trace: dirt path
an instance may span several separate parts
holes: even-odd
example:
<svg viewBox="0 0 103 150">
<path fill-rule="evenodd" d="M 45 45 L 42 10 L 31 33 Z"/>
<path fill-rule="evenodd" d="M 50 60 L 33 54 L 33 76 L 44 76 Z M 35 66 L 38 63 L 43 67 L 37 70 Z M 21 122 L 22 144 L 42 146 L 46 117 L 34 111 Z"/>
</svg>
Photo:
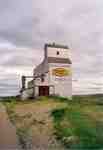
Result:
<svg viewBox="0 0 103 150">
<path fill-rule="evenodd" d="M 8 116 L 5 110 L 5 108 L 1 103 L 0 105 L 0 150 L 15 150 L 15 149 L 17 150 L 18 148 L 18 143 L 16 135 L 16 131 L 14 127 L 10 122 L 8 118 Z"/>
<path fill-rule="evenodd" d="M 63 104 L 61 103 L 54 102 L 50 101 L 52 102 L 37 102 L 29 104 L 20 105 L 15 108 L 15 112 L 20 116 L 21 114 L 25 116 L 26 115 L 31 114 L 31 117 L 27 118 L 27 123 L 32 122 L 32 138 L 33 150 L 64 150 L 64 146 L 57 142 L 54 136 L 54 131 L 52 119 L 50 116 L 50 112 L 55 108 L 63 107 Z"/>
</svg>

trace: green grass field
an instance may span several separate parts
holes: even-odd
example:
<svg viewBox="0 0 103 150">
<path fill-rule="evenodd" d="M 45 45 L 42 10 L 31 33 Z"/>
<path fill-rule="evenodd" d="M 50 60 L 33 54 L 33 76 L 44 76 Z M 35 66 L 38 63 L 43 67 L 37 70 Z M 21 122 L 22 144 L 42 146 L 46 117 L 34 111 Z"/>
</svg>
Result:
<svg viewBox="0 0 103 150">
<path fill-rule="evenodd" d="M 74 96 L 71 101 L 65 98 L 57 97 L 44 97 L 34 101 L 35 100 L 29 101 L 31 100 L 25 101 L 19 101 L 13 100 L 13 99 L 6 102 L 2 102 L 5 106 L 10 119 L 17 129 L 17 133 L 19 137 L 19 138 L 23 140 L 25 136 L 28 137 L 29 133 L 26 131 L 30 131 L 30 137 L 34 136 L 36 138 L 36 135 L 38 139 L 41 138 L 41 144 L 43 139 L 45 139 L 51 135 L 48 135 L 49 132 L 53 132 L 54 136 L 60 144 L 60 142 L 66 148 L 64 149 L 69 149 L 88 150 L 90 149 L 101 150 L 103 149 L 103 99 L 102 95 L 97 95 L 93 96 Z M 53 125 L 53 131 L 51 128 Z M 34 140 L 34 146 L 36 144 Z M 37 134 L 40 132 L 40 135 Z M 46 131 L 44 134 L 44 130 Z"/>
<path fill-rule="evenodd" d="M 60 109 L 56 109 L 52 111 L 52 115 L 54 119 L 54 122 L 55 134 L 58 140 L 59 140 L 63 143 L 66 148 L 77 149 L 102 149 L 103 147 L 103 109 L 102 100 L 101 102 L 102 97 L 92 97 L 86 96 L 88 97 L 73 97 L 72 101 L 68 102 L 68 104 L 66 108 Z"/>
</svg>

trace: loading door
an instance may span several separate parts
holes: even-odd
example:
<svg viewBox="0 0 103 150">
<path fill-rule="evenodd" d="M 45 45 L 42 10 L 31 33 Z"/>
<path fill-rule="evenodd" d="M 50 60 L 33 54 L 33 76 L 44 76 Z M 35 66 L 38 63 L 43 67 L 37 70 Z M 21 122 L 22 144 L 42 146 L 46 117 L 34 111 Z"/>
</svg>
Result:
<svg viewBox="0 0 103 150">
<path fill-rule="evenodd" d="M 49 86 L 39 86 L 39 96 L 49 96 Z"/>
</svg>

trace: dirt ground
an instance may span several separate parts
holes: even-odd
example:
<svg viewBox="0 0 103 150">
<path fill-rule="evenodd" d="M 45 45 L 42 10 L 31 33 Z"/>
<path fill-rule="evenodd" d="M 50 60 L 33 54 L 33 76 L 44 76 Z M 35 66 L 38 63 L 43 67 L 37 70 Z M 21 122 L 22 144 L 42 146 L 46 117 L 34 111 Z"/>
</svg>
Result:
<svg viewBox="0 0 103 150">
<path fill-rule="evenodd" d="M 23 119 L 21 121 L 19 120 L 16 121 L 16 126 L 20 127 L 21 124 L 25 124 L 25 126 L 28 126 L 28 130 L 30 129 L 32 133 L 31 132 L 32 138 L 32 149 L 35 150 L 64 150 L 64 148 L 61 144 L 57 142 L 54 136 L 54 130 L 51 116 L 50 115 L 52 110 L 56 108 L 64 107 L 67 105 L 64 103 L 52 101 L 39 101 L 37 102 L 26 104 L 20 104 L 16 105 L 15 110 L 16 116 L 17 114 L 20 118 L 20 115 Z M 24 115 L 24 119 L 23 117 Z"/>
<path fill-rule="evenodd" d="M 64 146 L 59 143 L 54 136 L 54 132 L 53 121 L 51 115 L 51 111 L 56 108 L 59 108 L 66 107 L 67 104 L 62 102 L 51 100 L 42 100 L 44 101 L 28 102 L 30 103 L 20 102 L 15 104 L 15 107 L 10 106 L 9 108 L 12 113 L 11 114 L 7 114 L 6 107 L 1 102 L 0 105 L 0 150 L 18 150 L 23 147 L 19 145 L 21 141 L 21 145 L 27 143 L 28 143 L 32 145 L 31 148 L 33 150 L 64 150 Z M 29 147 L 25 147 L 24 149 L 26 150 L 30 150 Z M 18 134 L 17 133 L 16 135 L 17 131 L 19 131 Z"/>
<path fill-rule="evenodd" d="M 17 139 L 15 127 L 12 125 L 8 118 L 8 116 L 5 110 L 5 108 L 1 103 L 0 105 L 0 150 L 13 150 L 11 149 L 15 150 L 13 149 L 18 149 L 18 139 Z"/>
</svg>

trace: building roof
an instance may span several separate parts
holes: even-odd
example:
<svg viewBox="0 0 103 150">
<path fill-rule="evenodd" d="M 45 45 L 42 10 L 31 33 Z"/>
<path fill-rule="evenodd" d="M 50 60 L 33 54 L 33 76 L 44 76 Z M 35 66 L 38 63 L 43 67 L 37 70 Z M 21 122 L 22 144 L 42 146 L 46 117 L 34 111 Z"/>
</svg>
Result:
<svg viewBox="0 0 103 150">
<path fill-rule="evenodd" d="M 43 73 L 48 72 L 49 68 L 47 59 L 44 59 L 44 61 L 34 69 L 34 74 L 39 76 L 41 74 L 45 74 Z"/>
<path fill-rule="evenodd" d="M 46 51 L 47 47 L 58 48 L 69 49 L 69 47 L 64 45 L 61 45 L 53 43 L 54 44 L 45 44 L 44 48 Z"/>
<path fill-rule="evenodd" d="M 72 64 L 71 60 L 68 58 L 69 59 L 64 58 L 60 58 L 50 57 L 48 59 L 48 63 L 61 63 L 68 64 Z"/>
<path fill-rule="evenodd" d="M 49 71 L 49 63 L 57 63 L 68 64 L 72 64 L 71 60 L 68 58 L 69 59 L 63 58 L 59 58 L 51 57 L 46 58 L 48 59 L 44 59 L 44 61 L 34 69 L 34 74 L 37 75 L 43 74 Z"/>
</svg>

